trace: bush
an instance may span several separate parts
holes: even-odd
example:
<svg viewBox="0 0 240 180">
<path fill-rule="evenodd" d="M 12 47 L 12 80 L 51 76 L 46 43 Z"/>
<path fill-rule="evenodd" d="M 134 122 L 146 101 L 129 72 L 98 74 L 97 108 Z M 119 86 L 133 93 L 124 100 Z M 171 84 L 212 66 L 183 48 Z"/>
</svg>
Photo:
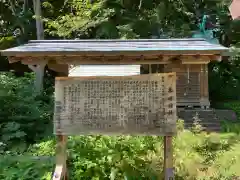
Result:
<svg viewBox="0 0 240 180">
<path fill-rule="evenodd" d="M 229 109 L 233 110 L 236 114 L 239 119 L 240 117 L 240 101 L 231 101 L 229 102 L 225 102 L 223 105 L 223 106 L 225 109 Z"/>
<path fill-rule="evenodd" d="M 139 179 L 150 180 L 163 179 L 163 138 L 155 136 L 70 136 L 68 139 L 68 166 L 70 173 L 71 180 L 91 180 L 95 179 L 118 180 L 126 178 L 130 180 Z M 174 164 L 176 180 L 231 180 L 240 175 L 238 169 L 239 166 L 240 138 L 237 134 L 221 134 L 215 133 L 209 134 L 202 132 L 197 134 L 187 130 L 183 130 L 177 134 L 173 141 L 174 149 Z M 0 157 L 0 179 L 6 180 L 25 179 L 43 179 L 50 179 L 51 173 L 54 162 L 50 162 L 51 158 L 46 161 L 34 161 L 28 158 L 30 155 L 37 156 L 55 156 L 55 150 L 56 142 L 53 138 L 30 146 L 28 152 L 24 154 L 21 158 L 9 158 L 9 156 Z M 26 173 L 26 177 L 22 176 Z"/>
<path fill-rule="evenodd" d="M 118 180 L 126 178 L 130 179 L 144 179 L 148 180 L 163 179 L 163 138 L 155 136 L 82 136 L 74 136 L 68 138 L 68 149 L 69 159 L 68 164 L 71 179 L 75 180 L 96 179 L 111 179 Z M 205 180 L 234 179 L 231 177 L 239 176 L 239 172 L 237 168 L 239 165 L 239 153 L 240 137 L 235 134 L 217 134 L 219 133 L 208 134 L 203 132 L 197 134 L 187 130 L 183 130 L 173 139 L 174 149 L 174 163 L 176 180 Z M 31 153 L 36 156 L 51 156 L 55 154 L 55 140 L 49 140 L 38 144 L 31 147 Z"/>
<path fill-rule="evenodd" d="M 239 71 L 240 67 L 240 55 L 239 53 L 235 55 L 228 58 L 228 61 L 224 60 L 220 62 L 213 62 L 209 63 L 209 93 L 212 103 L 226 101 L 231 100 L 239 100 L 240 98 L 239 94 L 240 88 L 240 75 Z M 235 52 L 232 53 L 235 54 Z"/>
<path fill-rule="evenodd" d="M 8 145 L 4 147 L 11 147 L 18 144 L 23 142 L 27 143 L 31 143 L 40 138 L 43 137 L 46 127 L 51 127 L 52 121 L 52 101 L 50 97 L 45 93 L 40 97 L 34 94 L 33 83 L 33 74 L 27 74 L 23 77 L 17 78 L 11 73 L 0 73 L 0 102 L 1 106 L 0 111 L 0 132 L 2 136 L 0 138 L 0 142 L 2 142 L 2 147 Z"/>
<path fill-rule="evenodd" d="M 6 156 L 1 156 L 0 161 L 0 179 L 5 180 L 31 180 L 35 179 L 40 180 L 50 180 L 51 178 L 53 166 L 54 162 L 53 162 L 49 159 L 33 159 L 32 157 L 26 156 L 21 156 L 15 157 L 4 155 Z"/>
<path fill-rule="evenodd" d="M 240 123 L 238 122 L 233 122 L 223 121 L 221 122 L 222 132 L 231 133 L 231 132 L 233 133 L 240 134 Z"/>
</svg>

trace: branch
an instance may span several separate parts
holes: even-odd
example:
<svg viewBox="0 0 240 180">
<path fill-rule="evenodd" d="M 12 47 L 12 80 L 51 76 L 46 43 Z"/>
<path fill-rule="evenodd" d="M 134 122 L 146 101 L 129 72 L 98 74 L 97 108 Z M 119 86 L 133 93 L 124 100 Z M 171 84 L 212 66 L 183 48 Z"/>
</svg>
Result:
<svg viewBox="0 0 240 180">
<path fill-rule="evenodd" d="M 34 9 L 35 13 L 36 22 L 37 34 L 37 39 L 44 39 L 44 35 L 43 24 L 41 17 L 42 18 L 41 8 L 41 4 L 40 0 L 33 0 Z"/>
<path fill-rule="evenodd" d="M 142 6 L 142 0 L 140 0 L 138 8 L 140 10 Z"/>
<path fill-rule="evenodd" d="M 23 8 L 23 13 L 25 13 L 28 6 L 28 0 L 24 0 L 23 6 L 22 10 Z"/>
<path fill-rule="evenodd" d="M 10 6 L 10 8 L 14 16 L 15 15 L 16 17 L 16 11 L 14 3 L 13 4 L 12 0 L 9 0 Z"/>
</svg>

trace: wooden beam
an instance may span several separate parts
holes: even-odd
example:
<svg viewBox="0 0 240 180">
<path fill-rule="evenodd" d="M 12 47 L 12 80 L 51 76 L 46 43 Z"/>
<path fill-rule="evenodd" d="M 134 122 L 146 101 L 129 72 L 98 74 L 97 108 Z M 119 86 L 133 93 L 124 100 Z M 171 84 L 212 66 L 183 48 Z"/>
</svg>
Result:
<svg viewBox="0 0 240 180">
<path fill-rule="evenodd" d="M 221 61 L 222 60 L 222 56 L 220 55 L 212 55 L 208 56 L 211 62 L 212 61 Z"/>
<path fill-rule="evenodd" d="M 195 61 L 193 60 L 182 60 L 182 64 L 207 64 L 211 61 L 207 60 Z"/>
<path fill-rule="evenodd" d="M 98 57 L 100 56 L 93 57 L 95 56 L 89 57 L 90 56 L 81 57 L 83 56 L 76 57 L 78 56 L 72 57 L 67 57 L 62 57 L 56 58 L 56 62 L 60 64 L 69 64 L 80 65 L 87 64 L 85 65 L 102 64 L 114 64 L 112 65 L 121 64 L 165 64 L 172 63 L 168 61 L 170 57 L 158 58 L 160 57 L 136 56 L 111 56 L 113 57 L 104 56 Z"/>
<path fill-rule="evenodd" d="M 57 164 L 55 168 L 54 174 L 52 180 L 61 180 L 62 178 L 62 177 L 64 166 L 63 164 Z"/>
<path fill-rule="evenodd" d="M 208 64 L 210 61 L 210 57 L 208 56 L 201 56 L 195 55 L 197 56 L 183 56 L 181 60 L 182 62 L 182 64 Z"/>
<path fill-rule="evenodd" d="M 67 141 L 67 136 L 63 135 L 58 135 L 57 138 L 56 160 L 56 165 L 55 170 L 53 175 L 52 180 L 62 180 L 63 177 L 63 180 L 67 180 L 67 167 L 66 163 L 67 157 L 66 147 Z"/>
<path fill-rule="evenodd" d="M 10 64 L 12 63 L 15 63 L 22 60 L 22 58 L 21 57 L 10 56 L 9 55 L 8 60 Z"/>
<path fill-rule="evenodd" d="M 43 65 L 45 66 L 48 62 L 48 58 L 43 56 L 44 57 L 28 57 L 22 58 L 21 62 L 23 63 L 21 64 L 30 65 Z"/>
<path fill-rule="evenodd" d="M 163 55 L 113 55 L 109 56 L 103 55 L 93 56 L 85 55 L 75 56 L 69 55 L 71 56 L 33 56 L 19 57 L 17 56 L 13 57 L 9 57 L 9 62 L 12 63 L 20 61 L 24 64 L 31 65 L 35 65 L 45 62 L 47 65 L 48 61 L 50 61 L 59 64 L 87 65 L 112 64 L 114 65 L 119 64 L 170 64 L 179 61 L 183 63 L 181 64 L 207 64 L 212 60 L 219 60 L 220 56 L 218 55 Z"/>
<path fill-rule="evenodd" d="M 43 52 L 39 51 L 27 51 L 29 52 L 13 51 L 10 52 L 6 51 L 1 53 L 5 56 L 23 56 L 21 57 L 28 56 L 77 56 L 84 56 L 82 55 L 89 56 L 102 56 L 100 55 L 108 56 L 127 55 L 129 55 L 136 56 L 140 54 L 145 56 L 152 55 L 157 55 L 155 56 L 162 55 L 197 55 L 195 54 L 204 55 L 208 55 L 221 54 L 228 51 L 229 50 L 174 50 L 168 49 L 170 50 L 154 50 L 138 51 L 134 50 L 130 51 L 129 50 L 117 51 L 100 51 L 102 50 L 96 51 L 47 51 L 47 50 Z"/>
<path fill-rule="evenodd" d="M 173 149 L 172 140 L 172 136 L 164 136 L 164 180 L 174 180 L 174 176 L 173 159 Z"/>
<path fill-rule="evenodd" d="M 22 64 L 28 65 L 32 65 L 47 64 L 49 58 L 44 56 L 34 57 L 29 56 L 23 57 L 13 56 L 12 56 L 8 57 L 9 64 L 10 63 L 14 63 L 20 61 L 21 61 Z"/>
</svg>

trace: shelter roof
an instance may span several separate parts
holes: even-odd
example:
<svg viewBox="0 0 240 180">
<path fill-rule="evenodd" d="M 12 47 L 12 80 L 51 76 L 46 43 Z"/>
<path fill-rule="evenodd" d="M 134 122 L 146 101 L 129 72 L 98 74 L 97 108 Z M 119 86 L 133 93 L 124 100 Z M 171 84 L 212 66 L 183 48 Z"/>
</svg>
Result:
<svg viewBox="0 0 240 180">
<path fill-rule="evenodd" d="M 224 52 L 228 51 L 228 48 L 218 44 L 214 44 L 210 43 L 203 39 L 191 38 L 186 39 L 145 39 L 123 40 L 58 40 L 34 40 L 30 41 L 26 44 L 11 48 L 1 51 L 2 55 L 7 56 L 51 56 L 86 55 L 106 55 L 110 54 L 113 55 L 117 54 L 124 55 L 130 53 L 141 55 L 142 54 L 194 54 L 221 54 Z"/>
</svg>

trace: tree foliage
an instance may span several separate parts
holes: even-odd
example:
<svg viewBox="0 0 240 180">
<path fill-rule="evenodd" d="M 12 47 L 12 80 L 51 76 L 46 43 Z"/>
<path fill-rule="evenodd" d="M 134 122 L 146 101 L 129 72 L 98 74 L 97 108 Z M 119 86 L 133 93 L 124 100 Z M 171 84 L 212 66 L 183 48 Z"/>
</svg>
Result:
<svg viewBox="0 0 240 180">
<path fill-rule="evenodd" d="M 51 127 L 52 103 L 51 99 L 45 95 L 41 97 L 36 97 L 34 93 L 32 84 L 33 76 L 30 74 L 24 77 L 20 78 L 16 78 L 13 74 L 9 73 L 2 73 L 0 76 L 0 102 L 1 106 L 0 111 L 0 134 L 1 132 L 0 142 L 6 145 L 6 149 L 7 148 L 17 144 L 25 142 L 26 144 L 34 141 L 42 137 L 45 131 L 47 126 Z"/>
<path fill-rule="evenodd" d="M 32 1 L 28 0 L 21 1 L 19 0 L 2 0 L 4 1 L 0 1 L 0 6 L 1 10 L 0 19 L 1 24 L 0 37 L 7 36 L 12 36 L 16 38 L 17 38 L 19 44 L 26 41 L 30 38 L 30 39 L 34 37 L 35 32 L 34 27 L 34 23 L 32 7 Z"/>
<path fill-rule="evenodd" d="M 84 0 L 78 1 L 73 0 L 67 2 L 60 10 L 65 12 L 54 19 L 46 17 L 46 23 L 49 28 L 47 32 L 53 35 L 66 38 L 150 38 L 151 36 L 155 36 L 159 38 L 166 37 L 190 37 L 194 31 L 198 30 L 198 24 L 204 14 L 208 14 L 212 16 L 213 23 L 223 24 L 226 19 L 230 20 L 227 8 L 229 3 L 221 0 L 214 1 L 208 0 L 201 1 L 189 0 L 176 1 L 166 0 L 162 1 L 158 0 L 133 0 L 129 1 L 119 0 L 114 0 L 94 1 Z M 65 9 L 69 9 L 69 11 L 64 11 Z"/>
<path fill-rule="evenodd" d="M 199 29 L 199 24 L 203 16 L 207 14 L 211 16 L 210 23 L 216 25 L 220 33 L 218 37 L 221 39 L 221 43 L 229 45 L 238 43 L 235 36 L 239 36 L 232 30 L 237 30 L 236 27 L 237 22 L 233 22 L 229 16 L 228 7 L 231 0 L 179 0 L 175 1 L 169 0 L 96 0 L 61 0 L 59 1 L 47 0 L 42 2 L 43 18 L 45 25 L 45 33 L 47 37 L 56 38 L 66 38 L 70 39 L 79 38 L 150 38 L 154 36 L 158 38 L 179 37 L 191 37 L 193 33 Z M 22 39 L 33 39 L 35 36 L 35 29 L 33 7 L 32 1 L 28 0 L 21 1 L 19 0 L 11 0 L 9 1 L 1 1 L 0 4 L 2 11 L 0 18 L 2 23 L 1 34 L 4 36 L 14 35 L 17 29 L 20 28 L 20 35 Z"/>
</svg>

